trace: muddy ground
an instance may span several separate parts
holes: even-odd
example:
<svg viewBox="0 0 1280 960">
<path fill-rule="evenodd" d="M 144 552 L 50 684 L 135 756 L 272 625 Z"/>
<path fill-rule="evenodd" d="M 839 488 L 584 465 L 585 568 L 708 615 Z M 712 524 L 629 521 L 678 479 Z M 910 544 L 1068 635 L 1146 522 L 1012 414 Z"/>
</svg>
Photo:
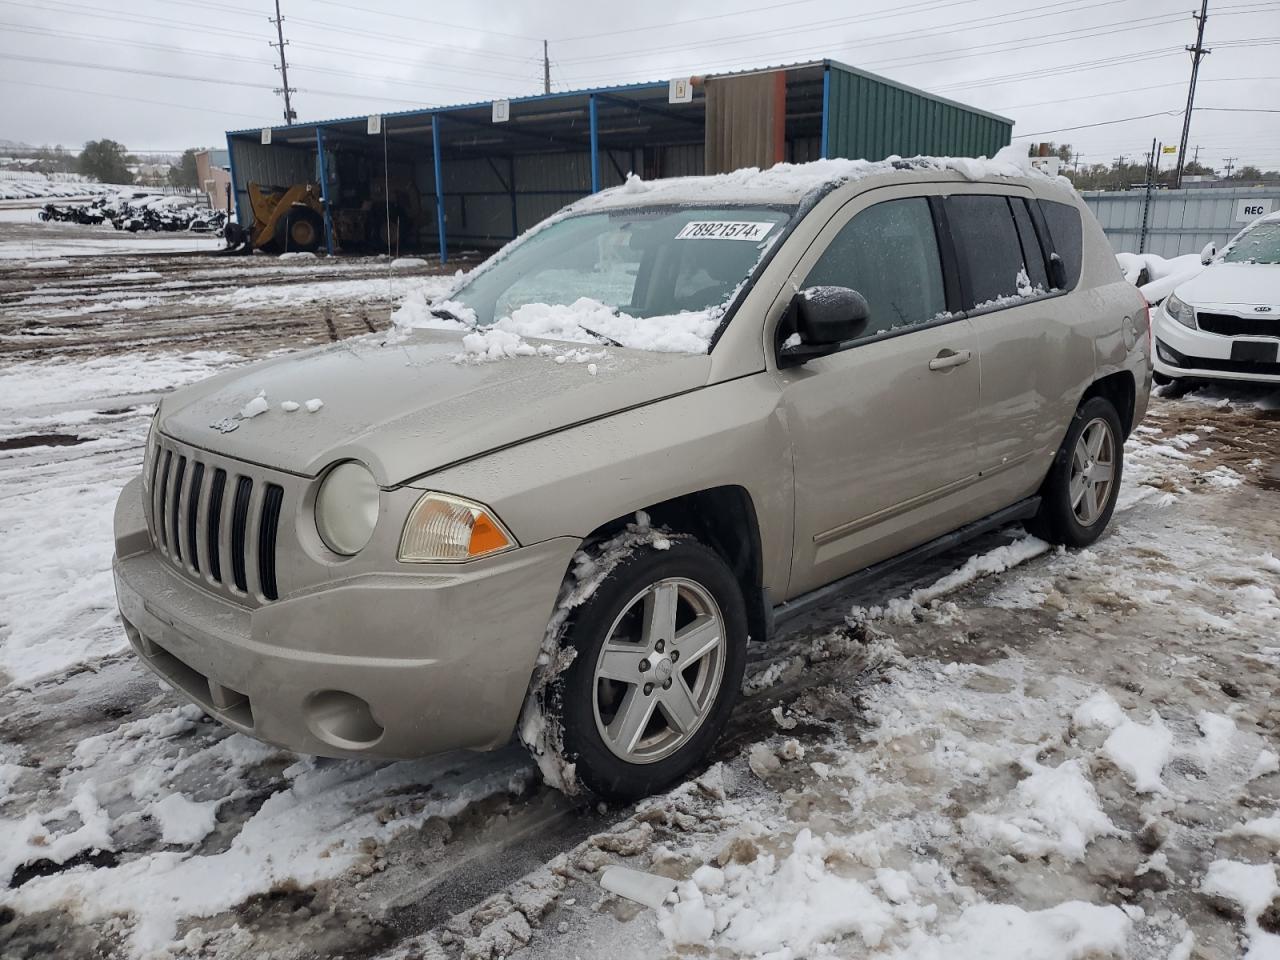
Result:
<svg viewBox="0 0 1280 960">
<path fill-rule="evenodd" d="M 60 542 L 48 528 L 83 514 L 91 540 L 110 528 L 97 518 L 138 465 L 150 404 L 177 364 L 202 375 L 220 367 L 208 350 L 246 359 L 384 328 L 395 299 L 431 267 L 364 260 L 325 262 L 122 252 L 31 269 L 0 260 L 0 366 L 28 379 L 0 427 L 0 516 L 22 555 L 0 568 L 0 644 L 23 642 L 54 666 L 33 680 L 17 672 L 0 692 L 0 840 L 0 956 L 246 958 L 751 956 L 727 928 L 692 943 L 672 917 L 604 894 L 597 878 L 611 862 L 687 879 L 699 865 L 797 856 L 802 831 L 846 844 L 845 880 L 875 874 L 848 839 L 879 832 L 879 868 L 937 865 L 932 920 L 897 915 L 883 941 L 848 923 L 793 956 L 927 956 L 918 937 L 957 937 L 945 919 L 980 901 L 1042 911 L 1068 900 L 1124 908 L 1130 958 L 1233 958 L 1280 929 L 1280 903 L 1252 917 L 1229 898 L 1203 889 L 1214 859 L 1275 864 L 1276 842 L 1231 832 L 1243 821 L 1277 815 L 1280 774 L 1251 775 L 1255 758 L 1280 741 L 1280 550 L 1280 403 L 1265 389 L 1213 389 L 1155 403 L 1128 446 L 1128 475 L 1112 531 L 1088 552 L 1029 549 L 1019 530 L 1004 531 L 835 602 L 753 653 L 750 690 L 702 780 L 630 809 L 566 798 L 542 785 L 520 748 L 391 765 L 298 758 L 229 733 L 164 691 L 124 653 L 103 568 L 111 545 L 37 579 L 23 573 Z M 1006 833 L 976 831 L 1037 764 L 1052 766 L 1078 760 L 1111 826 L 1073 855 L 1062 843 L 1045 853 L 1004 847 Z M 1174 741 L 1159 790 L 1144 791 L 1102 750 L 1102 733 L 1072 720 L 1075 707 L 1100 689 L 1138 721 L 1156 713 Z M 103 385 L 58 398 L 35 389 L 87 370 Z M 1205 749 L 1204 714 L 1230 719 L 1233 729 Z M 150 364 L 164 372 L 151 391 L 132 374 Z M 36 523 L 28 514 L 51 498 L 58 510 Z M 836 867 L 830 851 L 809 870 Z"/>
</svg>

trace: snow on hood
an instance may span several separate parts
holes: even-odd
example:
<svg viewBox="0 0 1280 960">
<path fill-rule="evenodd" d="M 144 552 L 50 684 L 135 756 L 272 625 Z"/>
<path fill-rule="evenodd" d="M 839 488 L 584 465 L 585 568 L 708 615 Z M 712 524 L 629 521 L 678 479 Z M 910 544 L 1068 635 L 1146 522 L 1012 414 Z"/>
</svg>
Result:
<svg viewBox="0 0 1280 960">
<path fill-rule="evenodd" d="M 1196 274 L 1181 281 L 1176 286 L 1177 297 L 1194 306 L 1204 306 L 1216 304 L 1231 305 L 1260 305 L 1280 307 L 1280 265 L 1240 263 L 1227 263 L 1216 261 Z"/>
</svg>

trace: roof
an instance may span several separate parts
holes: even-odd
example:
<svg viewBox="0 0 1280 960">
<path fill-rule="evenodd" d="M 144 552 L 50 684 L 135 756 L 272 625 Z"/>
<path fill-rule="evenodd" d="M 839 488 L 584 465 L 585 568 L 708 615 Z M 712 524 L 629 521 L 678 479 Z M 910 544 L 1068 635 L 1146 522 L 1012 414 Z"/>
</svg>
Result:
<svg viewBox="0 0 1280 960">
<path fill-rule="evenodd" d="M 704 74 L 704 80 L 769 72 L 785 72 L 814 71 L 819 77 L 822 70 L 833 68 L 863 77 L 922 98 L 944 104 L 1012 126 L 1014 120 L 951 100 L 829 58 L 825 59 Z M 587 98 L 593 95 L 626 95 L 630 99 L 658 101 L 666 109 L 669 79 L 612 85 L 508 98 L 510 105 L 538 104 L 585 107 Z M 494 99 L 452 105 L 428 106 L 400 111 L 379 113 L 385 122 L 405 118 L 421 118 L 436 114 L 446 114 L 470 111 L 488 111 Z M 291 132 L 364 123 L 369 113 L 352 116 L 271 127 L 272 131 Z M 227 131 L 227 137 L 258 135 L 262 127 Z M 695 101 L 703 98 L 695 91 Z"/>
<path fill-rule="evenodd" d="M 797 164 L 778 164 L 765 170 L 747 168 L 719 175 L 671 178 L 646 182 L 631 174 L 625 184 L 582 198 L 568 209 L 573 213 L 656 205 L 724 204 L 795 205 L 813 195 L 853 181 L 893 175 L 926 179 L 942 174 L 972 181 L 997 181 L 1020 180 L 1043 184 L 1057 183 L 1057 179 L 1030 166 L 1016 146 L 990 159 L 936 157 L 892 158 L 881 161 L 826 159 Z"/>
</svg>

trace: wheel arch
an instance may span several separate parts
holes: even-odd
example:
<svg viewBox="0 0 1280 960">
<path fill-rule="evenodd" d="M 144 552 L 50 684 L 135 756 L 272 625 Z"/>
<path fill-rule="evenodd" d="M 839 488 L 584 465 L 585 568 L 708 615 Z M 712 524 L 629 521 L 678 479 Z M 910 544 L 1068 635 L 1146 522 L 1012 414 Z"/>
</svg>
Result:
<svg viewBox="0 0 1280 960">
<path fill-rule="evenodd" d="M 1077 409 L 1093 397 L 1101 397 L 1112 403 L 1118 413 L 1123 431 L 1124 439 L 1128 438 L 1135 426 L 1134 419 L 1137 390 L 1134 375 L 1125 369 L 1101 377 L 1093 381 L 1085 391 L 1080 400 Z"/>
<path fill-rule="evenodd" d="M 755 504 L 748 490 L 740 485 L 724 485 L 683 494 L 642 508 L 654 525 L 694 536 L 722 557 L 739 583 L 746 606 L 750 640 L 763 640 L 770 634 L 772 621 L 763 582 L 763 559 L 760 528 Z M 636 519 L 632 512 L 599 525 L 583 542 L 589 543 L 611 536 Z"/>
</svg>

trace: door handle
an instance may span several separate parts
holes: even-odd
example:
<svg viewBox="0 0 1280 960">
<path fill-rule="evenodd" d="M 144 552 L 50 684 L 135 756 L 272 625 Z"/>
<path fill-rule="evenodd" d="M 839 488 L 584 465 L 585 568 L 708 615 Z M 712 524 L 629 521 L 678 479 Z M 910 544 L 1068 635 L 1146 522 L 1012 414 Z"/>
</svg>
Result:
<svg viewBox="0 0 1280 960">
<path fill-rule="evenodd" d="M 944 370 L 959 366 L 969 362 L 972 357 L 972 351 L 968 349 L 957 351 L 945 348 L 928 362 L 929 369 L 935 371 Z"/>
</svg>

